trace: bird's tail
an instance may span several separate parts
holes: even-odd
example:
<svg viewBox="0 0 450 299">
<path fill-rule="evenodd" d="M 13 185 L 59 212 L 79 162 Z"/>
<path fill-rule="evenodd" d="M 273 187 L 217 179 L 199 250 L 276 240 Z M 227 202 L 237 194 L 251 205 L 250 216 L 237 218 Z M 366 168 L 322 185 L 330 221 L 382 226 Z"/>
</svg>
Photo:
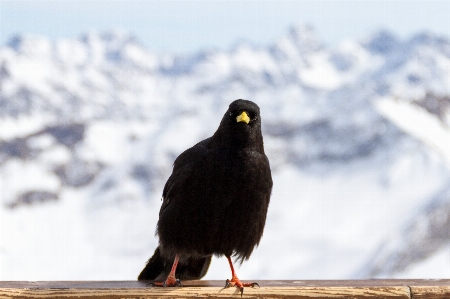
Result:
<svg viewBox="0 0 450 299">
<path fill-rule="evenodd" d="M 139 275 L 137 280 L 143 280 L 162 281 L 166 279 L 170 272 L 172 265 L 173 261 L 168 260 L 162 257 L 160 251 L 159 247 L 157 247 L 152 257 L 148 261 L 146 265 Z M 211 260 L 211 256 L 200 258 L 190 258 L 184 261 L 180 261 L 177 267 L 176 272 L 176 278 L 183 280 L 192 280 L 201 279 L 206 273 L 209 267 Z"/>
</svg>

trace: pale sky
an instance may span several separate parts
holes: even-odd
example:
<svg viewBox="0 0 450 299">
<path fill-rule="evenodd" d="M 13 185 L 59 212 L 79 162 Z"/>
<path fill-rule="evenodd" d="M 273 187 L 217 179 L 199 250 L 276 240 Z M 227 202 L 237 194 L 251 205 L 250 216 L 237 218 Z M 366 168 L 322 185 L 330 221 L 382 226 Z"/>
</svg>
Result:
<svg viewBox="0 0 450 299">
<path fill-rule="evenodd" d="M 101 32 L 119 28 L 128 31 L 149 49 L 158 52 L 170 52 L 185 53 L 207 48 L 228 49 L 240 40 L 246 40 L 256 45 L 268 45 L 287 32 L 290 26 L 307 24 L 313 27 L 326 44 L 333 45 L 345 39 L 362 39 L 380 28 L 388 29 L 402 38 L 408 38 L 414 33 L 427 31 L 450 38 L 450 1 L 365 1 L 361 0 L 345 1 L 334 0 L 330 1 L 317 0 L 313 1 L 258 1 L 250 0 L 228 1 L 138 1 L 134 0 L 122 1 L 118 0 L 88 1 L 84 0 L 66 1 L 17 1 L 0 0 L 0 45 L 4 45 L 13 35 L 25 33 L 43 35 L 54 40 L 60 38 L 74 38 L 92 30 Z"/>
</svg>

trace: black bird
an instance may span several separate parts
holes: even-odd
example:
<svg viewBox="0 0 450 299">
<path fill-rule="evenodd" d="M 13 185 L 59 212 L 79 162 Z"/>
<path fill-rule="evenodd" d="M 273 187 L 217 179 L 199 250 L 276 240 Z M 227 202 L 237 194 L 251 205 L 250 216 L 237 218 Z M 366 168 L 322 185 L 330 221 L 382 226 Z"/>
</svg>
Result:
<svg viewBox="0 0 450 299">
<path fill-rule="evenodd" d="M 244 286 L 254 286 L 258 283 L 242 283 L 235 274 L 231 256 L 241 263 L 249 258 L 254 248 L 258 245 L 263 233 L 272 187 L 271 171 L 268 159 L 264 151 L 261 123 L 260 109 L 254 102 L 239 99 L 231 103 L 214 135 L 196 144 L 179 155 L 174 162 L 173 171 L 163 190 L 162 201 L 156 233 L 159 237 L 159 245 L 140 274 L 137 280 L 152 280 L 154 286 L 181 286 L 180 279 L 199 279 L 205 275 L 208 269 L 212 255 L 220 256 L 225 255 L 228 259 L 232 274 L 231 280 L 226 280 L 226 287 L 235 286 L 240 289 L 242 295 Z"/>
</svg>

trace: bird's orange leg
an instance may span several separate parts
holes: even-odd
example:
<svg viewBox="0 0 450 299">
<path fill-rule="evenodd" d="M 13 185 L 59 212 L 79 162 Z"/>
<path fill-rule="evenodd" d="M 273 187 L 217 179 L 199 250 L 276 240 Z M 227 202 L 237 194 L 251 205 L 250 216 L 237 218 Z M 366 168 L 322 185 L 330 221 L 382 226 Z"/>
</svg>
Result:
<svg viewBox="0 0 450 299">
<path fill-rule="evenodd" d="M 178 253 L 175 257 L 174 262 L 172 266 L 171 270 L 167 278 L 164 282 L 153 282 L 152 284 L 153 286 L 162 287 L 171 287 L 182 286 L 180 280 L 178 279 L 176 279 L 175 275 L 176 269 L 179 261 L 179 257 Z"/>
<path fill-rule="evenodd" d="M 227 257 L 230 267 L 232 273 L 232 277 L 231 280 L 227 279 L 226 282 L 225 288 L 227 288 L 233 286 L 237 287 L 240 290 L 241 294 L 241 298 L 243 294 L 244 287 L 251 287 L 258 286 L 259 288 L 259 284 L 255 282 L 251 283 L 242 283 L 237 276 L 235 272 L 233 264 L 230 257 L 228 255 Z"/>
</svg>

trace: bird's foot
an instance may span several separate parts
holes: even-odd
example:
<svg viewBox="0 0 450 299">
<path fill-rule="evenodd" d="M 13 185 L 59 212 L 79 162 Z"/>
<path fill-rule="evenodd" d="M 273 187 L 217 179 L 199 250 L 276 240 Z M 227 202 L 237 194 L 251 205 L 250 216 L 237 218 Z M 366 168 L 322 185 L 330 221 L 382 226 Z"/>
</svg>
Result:
<svg viewBox="0 0 450 299">
<path fill-rule="evenodd" d="M 174 277 L 169 276 L 164 282 L 152 282 L 151 285 L 157 287 L 182 287 L 181 281 L 178 279 L 177 279 Z"/>
<path fill-rule="evenodd" d="M 255 282 L 251 283 L 242 283 L 237 276 L 233 276 L 231 280 L 227 279 L 226 282 L 224 289 L 225 288 L 233 287 L 234 286 L 240 290 L 241 296 L 242 297 L 244 289 L 244 287 L 253 287 L 258 286 L 259 288 L 259 284 Z"/>
</svg>

